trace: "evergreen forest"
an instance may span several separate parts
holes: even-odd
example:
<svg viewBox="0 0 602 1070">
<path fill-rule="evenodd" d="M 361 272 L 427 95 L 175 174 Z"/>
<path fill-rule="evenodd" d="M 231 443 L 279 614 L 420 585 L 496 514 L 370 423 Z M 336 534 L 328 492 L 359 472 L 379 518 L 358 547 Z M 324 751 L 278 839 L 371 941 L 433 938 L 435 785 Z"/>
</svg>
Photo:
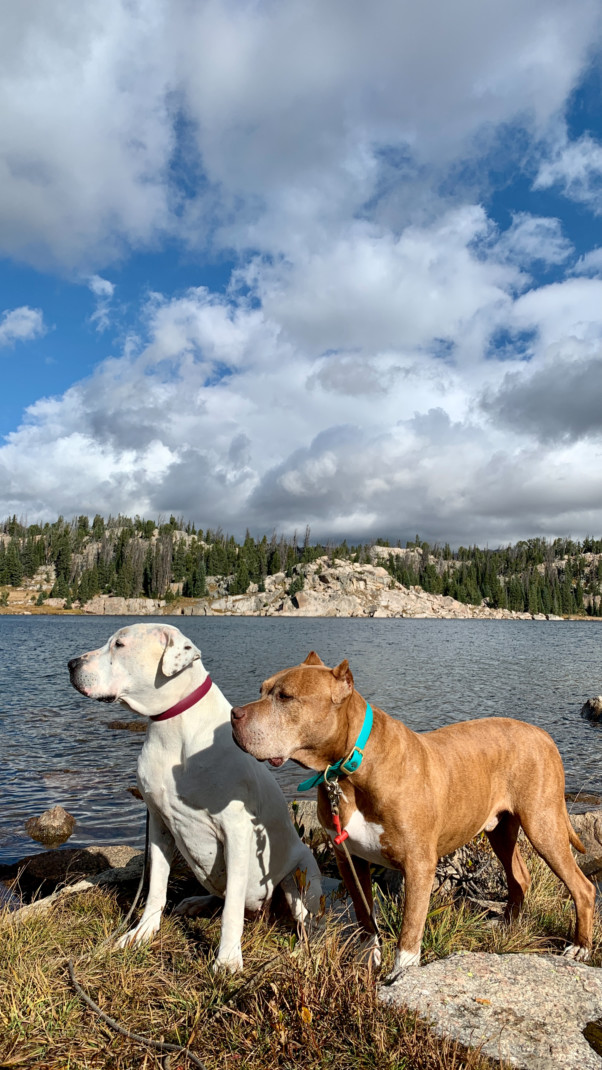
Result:
<svg viewBox="0 0 602 1070">
<path fill-rule="evenodd" d="M 218 580 L 230 594 L 245 594 L 252 583 L 263 591 L 266 577 L 283 572 L 289 578 L 289 595 L 303 587 L 303 565 L 319 559 L 374 563 L 373 546 L 384 547 L 378 560 L 398 583 L 477 605 L 484 600 L 489 606 L 533 613 L 602 615 L 600 588 L 602 580 L 602 539 L 533 538 L 495 549 L 472 546 L 452 550 L 449 545 L 429 545 L 418 537 L 405 543 L 406 554 L 381 539 L 362 544 L 311 543 L 309 527 L 302 538 L 275 535 L 253 538 L 248 530 L 242 543 L 220 530 L 203 530 L 172 515 L 167 522 L 124 517 L 82 516 L 69 520 L 59 517 L 55 522 L 29 525 L 13 516 L 0 524 L 0 601 L 7 602 L 7 588 L 30 585 L 35 576 L 39 606 L 49 597 L 64 598 L 68 608 L 77 601 L 83 604 L 97 594 L 173 599 L 177 597 L 202 598 L 209 593 L 207 585 Z"/>
</svg>

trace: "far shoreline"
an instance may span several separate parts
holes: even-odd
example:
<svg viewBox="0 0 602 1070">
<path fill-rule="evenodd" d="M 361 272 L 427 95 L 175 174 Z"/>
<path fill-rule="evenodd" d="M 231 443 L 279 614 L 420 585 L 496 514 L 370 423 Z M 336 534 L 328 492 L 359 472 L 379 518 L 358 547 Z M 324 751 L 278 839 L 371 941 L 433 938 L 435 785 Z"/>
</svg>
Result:
<svg viewBox="0 0 602 1070">
<path fill-rule="evenodd" d="M 196 614 L 184 613 L 172 604 L 167 612 L 121 612 L 95 613 L 79 608 L 66 609 L 33 606 L 29 609 L 6 607 L 0 607 L 0 617 L 77 617 L 86 619 L 121 618 L 144 618 L 199 617 L 203 619 L 263 619 L 340 620 L 344 619 L 362 621 L 387 620 L 410 620 L 491 621 L 522 623 L 533 621 L 537 623 L 550 623 L 589 622 L 595 624 L 602 624 L 602 617 L 594 617 L 586 614 L 561 616 L 527 615 L 501 617 L 469 615 L 462 617 L 442 615 L 438 616 L 412 615 L 381 617 L 362 617 L 349 614 L 345 615 L 319 614 L 305 615 L 284 614 L 279 618 L 278 614 L 268 615 L 256 612 L 244 613 L 223 611 L 204 614 Z"/>
</svg>

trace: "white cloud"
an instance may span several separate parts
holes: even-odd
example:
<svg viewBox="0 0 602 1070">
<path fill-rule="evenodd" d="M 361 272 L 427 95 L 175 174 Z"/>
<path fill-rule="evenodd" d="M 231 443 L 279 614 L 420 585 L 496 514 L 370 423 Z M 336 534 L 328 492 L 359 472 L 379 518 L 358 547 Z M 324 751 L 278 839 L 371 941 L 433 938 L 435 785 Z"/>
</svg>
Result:
<svg viewBox="0 0 602 1070">
<path fill-rule="evenodd" d="M 598 247 L 581 256 L 573 268 L 573 273 L 579 275 L 602 276 L 602 247 Z"/>
<path fill-rule="evenodd" d="M 388 203 L 393 225 L 400 226 L 419 202 L 431 216 L 440 180 L 460 160 L 477 159 L 490 132 L 514 122 L 543 139 L 577 82 L 598 33 L 596 0 L 575 0 L 570 9 L 560 0 L 510 0 L 502 5 L 484 5 L 476 0 L 414 4 L 380 0 L 369 8 L 359 0 L 294 0 L 286 5 L 209 2 L 193 6 L 185 0 L 107 0 L 100 10 L 93 0 L 45 5 L 25 0 L 6 15 L 0 47 L 0 106 L 3 127 L 0 160 L 0 228 L 2 253 L 37 263 L 93 272 L 133 247 L 151 247 L 168 231 L 197 244 L 212 234 L 221 244 L 291 255 L 298 246 L 315 249 L 382 193 L 381 178 L 393 172 L 410 193 Z M 191 185 L 203 174 L 192 196 L 184 196 L 175 180 L 178 167 Z"/>
<path fill-rule="evenodd" d="M 512 310 L 511 321 L 514 327 L 521 330 L 536 330 L 542 352 L 561 343 L 599 341 L 602 337 L 602 319 L 599 312 L 602 307 L 602 280 L 587 278 L 572 278 L 565 281 L 531 290 L 518 298 Z"/>
<path fill-rule="evenodd" d="M 101 8 L 87 0 L 76 6 L 63 2 L 40 6 L 33 0 L 26 0 L 5 13 L 0 51 L 0 109 L 2 116 L 2 151 L 0 155 L 0 224 L 2 252 L 44 266 L 56 264 L 65 269 L 90 266 L 117 255 L 127 246 L 152 241 L 166 224 L 168 218 L 166 170 L 174 138 L 168 98 L 169 74 L 161 57 L 162 4 L 149 0 L 139 5 L 109 0 Z"/>
<path fill-rule="evenodd" d="M 602 214 L 602 144 L 594 139 L 588 133 L 577 140 L 570 142 L 565 136 L 550 157 L 542 162 L 534 182 L 534 189 L 547 189 L 556 185 L 560 186 L 567 197 L 584 204 L 598 214 Z"/>
<path fill-rule="evenodd" d="M 94 324 L 100 333 L 109 328 L 110 323 L 111 304 L 115 289 L 115 285 L 108 280 L 98 275 L 91 275 L 87 282 L 89 288 L 96 298 L 96 307 L 89 320 Z"/>
<path fill-rule="evenodd" d="M 94 275 L 89 278 L 88 283 L 89 288 L 96 297 L 104 299 L 108 299 L 112 298 L 116 287 L 108 280 L 98 275 Z"/>
<path fill-rule="evenodd" d="M 0 347 L 12 345 L 16 342 L 27 341 L 43 335 L 46 331 L 43 319 L 43 312 L 39 309 L 33 309 L 26 305 L 15 309 L 5 311 L 0 320 Z"/>
<path fill-rule="evenodd" d="M 319 352 L 336 348 L 409 350 L 432 346 L 439 351 L 441 339 L 470 348 L 483 342 L 482 321 L 497 317 L 499 310 L 508 303 L 508 292 L 520 282 L 520 271 L 493 258 L 483 259 L 474 245 L 489 234 L 490 227 L 482 208 L 467 206 L 448 213 L 430 227 L 407 227 L 399 238 L 368 223 L 351 223 L 344 238 L 332 241 L 326 248 L 303 257 L 299 254 L 294 263 L 253 261 L 244 276 L 269 318 L 279 323 L 290 338 Z"/>
<path fill-rule="evenodd" d="M 540 261 L 547 266 L 563 264 L 573 251 L 573 246 L 563 233 L 561 221 L 554 218 L 540 217 L 527 213 L 516 213 L 513 217 L 511 226 L 502 234 L 497 244 L 498 255 L 520 265 L 526 266 L 534 262 Z"/>
<path fill-rule="evenodd" d="M 1 511 L 42 515 L 88 511 L 183 512 L 204 526 L 218 526 L 241 533 L 248 523 L 256 532 L 312 526 L 314 536 L 414 535 L 460 541 L 517 539 L 527 532 L 553 533 L 602 528 L 600 481 L 602 449 L 594 405 L 586 411 L 578 401 L 595 374 L 596 318 L 602 283 L 581 278 L 518 294 L 512 289 L 513 274 L 501 274 L 495 242 L 478 248 L 482 281 L 472 304 L 462 300 L 459 315 L 446 313 L 453 350 L 437 350 L 438 312 L 430 336 L 419 300 L 404 304 L 404 335 L 399 345 L 371 346 L 365 337 L 362 350 L 324 352 L 321 332 L 334 332 L 333 321 L 315 322 L 308 334 L 292 330 L 249 299 L 218 298 L 201 287 L 171 301 L 155 294 L 145 310 L 148 337 L 145 345 L 102 363 L 91 377 L 72 386 L 62 397 L 40 400 L 27 411 L 25 420 L 0 449 Z M 427 285 L 460 294 L 476 286 L 472 225 L 463 228 L 464 254 L 456 226 L 448 222 L 449 255 L 442 255 Z M 471 342 L 477 334 L 484 341 L 497 329 L 534 331 L 531 361 L 478 359 Z M 416 231 L 403 268 L 409 279 L 423 270 L 432 230 Z M 391 323 L 400 285 L 395 283 L 381 306 Z M 564 374 L 574 402 L 564 407 L 555 374 Z M 480 402 L 485 389 L 493 402 L 484 410 Z M 524 376 L 524 388 L 516 381 L 504 378 L 510 373 Z M 541 404 L 549 408 L 546 421 L 541 418 Z"/>
</svg>

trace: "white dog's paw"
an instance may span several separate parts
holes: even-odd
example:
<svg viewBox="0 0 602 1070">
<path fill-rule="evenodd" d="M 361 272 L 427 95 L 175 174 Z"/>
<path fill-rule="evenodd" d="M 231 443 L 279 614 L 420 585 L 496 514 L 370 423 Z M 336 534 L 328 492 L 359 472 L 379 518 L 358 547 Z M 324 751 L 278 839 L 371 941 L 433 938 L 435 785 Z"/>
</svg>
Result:
<svg viewBox="0 0 602 1070">
<path fill-rule="evenodd" d="M 381 962 L 381 951 L 380 944 L 377 934 L 372 935 L 364 938 L 361 942 L 360 947 L 356 956 L 356 962 L 360 965 L 364 965 L 374 969 L 380 968 Z"/>
<path fill-rule="evenodd" d="M 151 941 L 154 935 L 158 932 L 160 926 L 160 922 L 152 919 L 145 922 L 141 922 L 133 929 L 129 931 L 117 940 L 115 947 L 123 949 Z"/>
<path fill-rule="evenodd" d="M 205 895 L 203 896 L 196 896 L 185 898 L 176 905 L 173 911 L 175 915 L 187 917 L 194 917 L 204 912 L 207 908 L 214 907 L 220 904 L 221 900 L 217 896 L 211 895 Z"/>
<path fill-rule="evenodd" d="M 414 953 L 404 950 L 401 951 L 397 950 L 395 954 L 395 959 L 393 968 L 390 974 L 385 979 L 385 984 L 391 984 L 400 979 L 406 969 L 412 966 L 418 966 L 420 963 L 420 952 Z"/>
<path fill-rule="evenodd" d="M 587 948 L 579 945 L 571 944 L 563 951 L 563 956 L 574 961 L 578 961 L 585 962 L 589 960 L 591 956 L 591 951 Z"/>
<path fill-rule="evenodd" d="M 222 971 L 227 971 L 231 973 L 237 972 L 243 969 L 243 961 L 240 943 L 233 948 L 226 952 L 220 948 L 218 955 L 212 967 L 214 973 L 218 973 Z"/>
</svg>

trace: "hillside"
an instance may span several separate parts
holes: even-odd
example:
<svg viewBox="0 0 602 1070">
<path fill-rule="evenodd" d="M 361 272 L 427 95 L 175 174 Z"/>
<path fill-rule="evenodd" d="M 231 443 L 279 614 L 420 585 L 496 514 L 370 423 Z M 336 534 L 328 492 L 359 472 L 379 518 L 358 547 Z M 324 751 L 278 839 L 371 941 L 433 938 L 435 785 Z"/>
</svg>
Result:
<svg viewBox="0 0 602 1070">
<path fill-rule="evenodd" d="M 498 550 L 428 545 L 417 538 L 403 547 L 379 543 L 356 545 L 311 545 L 309 528 L 301 545 L 295 537 L 252 538 L 248 532 L 242 544 L 220 531 L 202 530 L 171 517 L 168 523 L 126 518 L 80 517 L 70 522 L 60 518 L 54 524 L 28 525 L 11 518 L 0 525 L 0 610 L 7 612 L 50 612 L 295 615 L 301 616 L 556 617 L 575 615 L 601 616 L 602 540 L 528 540 Z"/>
</svg>

